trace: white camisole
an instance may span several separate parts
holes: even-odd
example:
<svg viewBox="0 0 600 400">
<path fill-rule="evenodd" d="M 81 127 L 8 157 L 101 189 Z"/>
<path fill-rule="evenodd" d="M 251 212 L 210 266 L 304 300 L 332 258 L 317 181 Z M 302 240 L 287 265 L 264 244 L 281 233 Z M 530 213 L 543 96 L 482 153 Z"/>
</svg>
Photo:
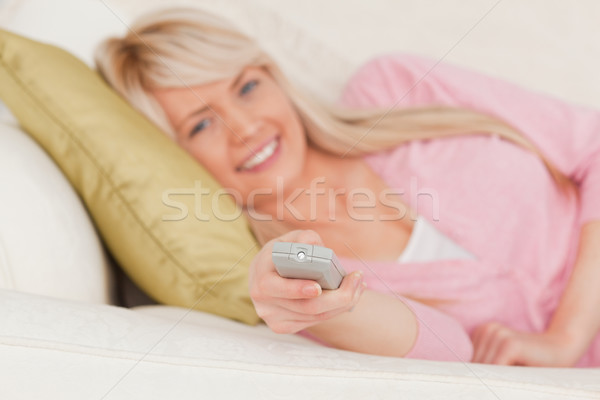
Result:
<svg viewBox="0 0 600 400">
<path fill-rule="evenodd" d="M 425 262 L 446 259 L 475 259 L 473 255 L 458 245 L 452 240 L 435 228 L 431 223 L 419 215 L 413 227 L 413 230 L 406 247 L 398 259 L 399 263 L 416 262 Z"/>
</svg>

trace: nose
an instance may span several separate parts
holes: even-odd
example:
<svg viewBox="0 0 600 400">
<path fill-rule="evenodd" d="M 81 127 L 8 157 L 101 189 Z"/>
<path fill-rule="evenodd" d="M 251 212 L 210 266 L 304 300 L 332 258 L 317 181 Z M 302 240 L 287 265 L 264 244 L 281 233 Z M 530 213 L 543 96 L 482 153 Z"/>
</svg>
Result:
<svg viewBox="0 0 600 400">
<path fill-rule="evenodd" d="M 239 143 L 243 144 L 248 142 L 254 136 L 259 132 L 263 124 L 262 119 L 250 110 L 242 107 L 234 107 L 229 110 L 227 117 L 228 129 L 230 132 L 230 139 L 235 143 Z"/>
</svg>

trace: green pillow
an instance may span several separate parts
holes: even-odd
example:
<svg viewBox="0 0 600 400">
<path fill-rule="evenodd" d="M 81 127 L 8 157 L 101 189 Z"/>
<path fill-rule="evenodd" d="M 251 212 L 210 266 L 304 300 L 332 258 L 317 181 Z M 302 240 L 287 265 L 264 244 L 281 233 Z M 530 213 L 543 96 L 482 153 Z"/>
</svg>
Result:
<svg viewBox="0 0 600 400">
<path fill-rule="evenodd" d="M 58 48 L 37 42 L 0 30 L 0 97 L 12 111 L 22 126 L 51 156 L 64 173 L 85 203 L 106 245 L 121 267 L 145 292 L 161 303 L 193 308 L 253 324 L 259 321 L 249 297 L 247 280 L 249 264 L 259 248 L 244 219 L 231 197 L 218 195 L 219 185 L 202 167 L 107 86 L 99 75 L 73 56 Z"/>
</svg>

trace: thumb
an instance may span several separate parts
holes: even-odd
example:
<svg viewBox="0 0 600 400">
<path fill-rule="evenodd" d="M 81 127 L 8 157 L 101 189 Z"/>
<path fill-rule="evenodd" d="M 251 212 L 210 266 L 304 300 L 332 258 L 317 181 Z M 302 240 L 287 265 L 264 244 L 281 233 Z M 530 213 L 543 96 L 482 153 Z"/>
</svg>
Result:
<svg viewBox="0 0 600 400">
<path fill-rule="evenodd" d="M 312 230 L 298 230 L 297 236 L 294 241 L 301 243 L 316 245 L 320 246 L 324 246 L 322 239 L 316 231 Z"/>
<path fill-rule="evenodd" d="M 312 245 L 325 246 L 320 236 L 316 231 L 312 230 L 295 230 L 288 232 L 272 241 L 279 242 L 292 242 L 308 244 Z"/>
</svg>

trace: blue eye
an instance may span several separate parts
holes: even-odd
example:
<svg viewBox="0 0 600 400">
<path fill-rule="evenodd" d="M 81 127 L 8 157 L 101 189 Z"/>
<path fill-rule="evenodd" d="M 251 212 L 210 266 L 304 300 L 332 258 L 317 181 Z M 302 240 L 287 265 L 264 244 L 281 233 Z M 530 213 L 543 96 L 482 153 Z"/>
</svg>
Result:
<svg viewBox="0 0 600 400">
<path fill-rule="evenodd" d="M 203 120 L 193 127 L 189 135 L 191 137 L 198 133 L 199 133 L 211 125 L 211 124 L 210 120 L 206 119 L 203 119 Z"/>
<path fill-rule="evenodd" d="M 248 82 L 241 88 L 240 93 L 242 95 L 244 95 L 251 91 L 257 86 L 259 82 L 256 80 L 252 80 Z"/>
</svg>

